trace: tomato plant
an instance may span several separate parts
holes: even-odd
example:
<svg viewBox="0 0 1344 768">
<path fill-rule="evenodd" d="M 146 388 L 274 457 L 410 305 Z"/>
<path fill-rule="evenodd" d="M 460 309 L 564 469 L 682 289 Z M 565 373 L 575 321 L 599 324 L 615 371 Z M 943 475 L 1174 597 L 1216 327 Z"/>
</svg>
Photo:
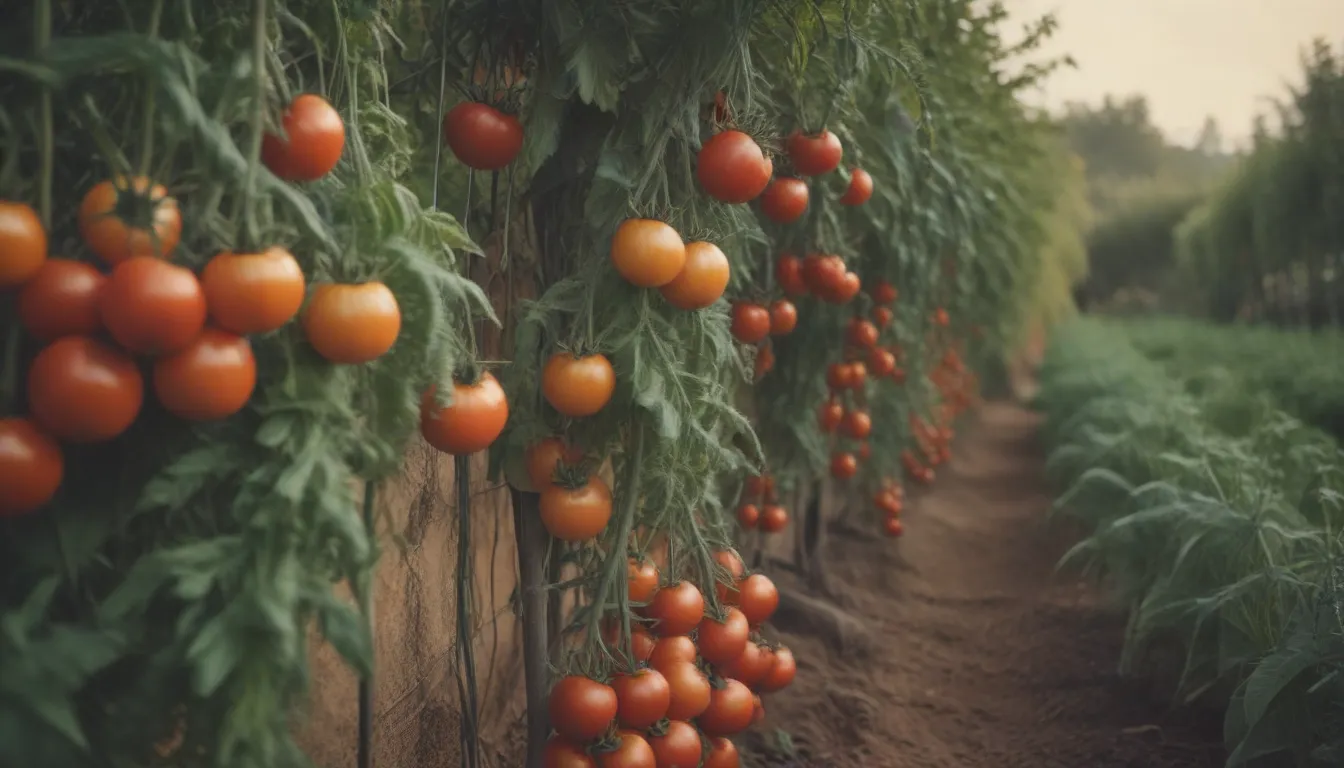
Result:
<svg viewBox="0 0 1344 768">
<path fill-rule="evenodd" d="M 480 375 L 475 383 L 454 382 L 451 401 L 445 405 L 437 405 L 437 387 L 430 387 L 422 397 L 420 422 L 422 435 L 431 446 L 448 454 L 465 455 L 486 449 L 497 439 L 504 429 L 509 413 L 508 402 L 503 389 L 493 375 L 487 372 Z"/>
</svg>

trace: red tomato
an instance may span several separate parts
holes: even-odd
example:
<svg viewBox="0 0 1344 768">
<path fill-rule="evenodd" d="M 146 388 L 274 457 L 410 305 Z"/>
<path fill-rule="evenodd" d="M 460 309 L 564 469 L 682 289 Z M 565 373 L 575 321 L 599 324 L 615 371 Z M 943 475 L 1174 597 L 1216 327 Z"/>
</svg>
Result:
<svg viewBox="0 0 1344 768">
<path fill-rule="evenodd" d="M 717 671 L 723 676 L 738 680 L 749 687 L 754 687 L 769 674 L 774 663 L 774 657 L 771 651 L 753 642 L 748 642 L 744 648 L 743 652 L 738 658 L 727 663 L 716 665 Z"/>
<path fill-rule="evenodd" d="M 793 254 L 783 254 L 776 264 L 776 280 L 781 289 L 788 295 L 796 297 L 806 295 L 809 289 L 808 284 L 804 279 L 803 268 L 803 261 Z"/>
<path fill-rule="evenodd" d="M 603 735 L 615 720 L 618 708 L 618 698 L 613 688 L 586 677 L 578 675 L 562 677 L 553 687 L 549 695 L 548 705 L 552 727 L 564 738 L 580 743 L 589 741 Z"/>
<path fill-rule="evenodd" d="M 838 452 L 833 455 L 831 460 L 830 469 L 832 476 L 838 479 L 848 479 L 853 477 L 857 471 L 857 460 L 853 454 L 846 452 Z"/>
<path fill-rule="evenodd" d="M 13 288 L 24 284 L 35 276 L 48 258 L 48 237 L 34 208 L 26 204 L 0 200 L 0 289 Z"/>
<path fill-rule="evenodd" d="M 693 641 L 687 635 L 667 635 L 658 639 L 649 658 L 649 665 L 668 676 L 668 670 L 672 664 L 694 662 L 698 655 L 698 650 Z"/>
<path fill-rule="evenodd" d="M 656 758 L 652 748 L 642 735 L 628 730 L 618 732 L 619 743 L 613 751 L 598 753 L 596 757 L 600 768 L 657 768 Z"/>
<path fill-rule="evenodd" d="M 754 344 L 763 340 L 769 335 L 771 326 L 771 319 L 770 312 L 762 305 L 746 302 L 734 302 L 732 310 L 731 334 L 742 343 Z"/>
<path fill-rule="evenodd" d="M 714 562 L 728 574 L 727 579 L 716 573 L 716 594 L 721 604 L 728 605 L 734 605 L 737 601 L 737 587 L 743 577 L 745 568 L 740 556 L 734 549 L 717 550 L 713 556 Z"/>
<path fill-rule="evenodd" d="M 765 157 L 759 145 L 747 134 L 737 130 L 726 130 L 711 137 L 700 149 L 697 160 L 696 175 L 701 185 L 710 196 L 727 203 L 745 203 L 759 196 L 769 183 L 774 164 Z"/>
<path fill-rule="evenodd" d="M 888 282 L 883 280 L 878 282 L 873 291 L 873 298 L 879 304 L 889 304 L 895 301 L 898 297 L 898 291 Z"/>
<path fill-rule="evenodd" d="M 879 335 L 877 327 L 872 323 L 859 317 L 851 318 L 847 331 L 847 339 L 853 346 L 864 348 L 873 347 L 877 342 Z"/>
<path fill-rule="evenodd" d="M 84 336 L 68 336 L 57 340 L 38 353 L 31 363 L 28 373 L 29 408 L 35 420 L 56 438 L 77 443 L 91 443 L 109 440 L 121 434 L 134 422 L 142 407 L 144 383 L 140 370 L 129 356 L 119 350 Z"/>
<path fill-rule="evenodd" d="M 841 286 L 846 277 L 846 268 L 842 259 L 834 255 L 826 256 L 818 254 L 810 254 L 803 260 L 802 275 L 809 289 L 818 295 L 824 297 Z"/>
<path fill-rule="evenodd" d="M 805 181 L 795 178 L 776 178 L 766 189 L 760 199 L 761 212 L 769 219 L 775 222 L 784 224 L 791 223 L 799 219 L 805 211 L 809 201 L 809 189 Z"/>
<path fill-rule="evenodd" d="M 900 519 L 896 517 L 889 517 L 885 520 L 884 527 L 885 533 L 889 536 L 899 539 L 903 534 L 903 525 Z"/>
<path fill-rule="evenodd" d="M 839 166 L 844 151 L 838 137 L 823 129 L 820 133 L 813 135 L 805 135 L 799 131 L 794 131 L 787 139 L 787 150 L 795 168 L 801 175 L 814 176 L 831 172 Z"/>
<path fill-rule="evenodd" d="M 893 313 L 890 308 L 883 306 L 878 306 L 873 309 L 872 314 L 872 318 L 875 324 L 880 328 L 884 328 L 890 323 L 893 318 Z"/>
<path fill-rule="evenodd" d="M 421 410 L 421 432 L 428 443 L 440 451 L 455 455 L 464 455 L 483 450 L 492 445 L 502 432 L 508 419 L 508 402 L 502 387 L 493 375 L 487 372 L 481 375 L 475 384 L 454 382 L 451 402 L 442 406 L 437 405 L 436 387 L 432 386 L 422 395 Z"/>
<path fill-rule="evenodd" d="M 257 375 L 254 355 L 247 339 L 233 333 L 207 327 L 183 349 L 158 359 L 154 364 L 153 381 L 156 396 L 166 410 L 183 419 L 195 421 L 223 419 L 240 411 L 247 403 L 255 388 Z"/>
<path fill-rule="evenodd" d="M 764 692 L 776 692 L 790 685 L 796 676 L 796 662 L 792 652 L 788 648 L 782 647 L 775 650 L 774 655 L 774 662 L 768 674 L 764 676 L 759 685 L 760 689 Z"/>
<path fill-rule="evenodd" d="M 867 367 L 871 370 L 872 374 L 877 377 L 884 377 L 892 374 L 896 368 L 896 358 L 890 351 L 879 348 L 874 348 L 869 351 Z"/>
<path fill-rule="evenodd" d="M 659 571 L 656 565 L 650 560 L 637 560 L 631 557 L 628 561 L 628 601 L 635 603 L 646 603 L 650 601 L 658 588 Z"/>
<path fill-rule="evenodd" d="M 670 701 L 667 713 L 668 718 L 674 720 L 686 720 L 699 716 L 709 706 L 711 695 L 711 685 L 707 677 L 694 663 L 687 661 L 676 661 L 667 665 L 661 670 L 670 687 Z"/>
<path fill-rule="evenodd" d="M 55 495 L 63 478 L 64 460 L 59 445 L 31 420 L 20 418 L 0 418 L 0 518 L 15 517 L 29 513 L 43 506 Z"/>
<path fill-rule="evenodd" d="M 729 678 L 724 681 L 723 687 L 711 691 L 709 707 L 697 718 L 697 723 L 705 734 L 711 736 L 729 736 L 743 731 L 750 725 L 754 709 L 753 693 L 740 681 Z"/>
<path fill-rule="evenodd" d="M 321 178 L 331 172 L 340 160 L 345 142 L 345 127 L 342 119 L 334 107 L 321 96 L 313 94 L 301 94 L 293 100 L 280 119 L 285 137 L 267 133 L 262 139 L 262 162 L 278 177 L 292 181 L 311 181 Z"/>
<path fill-rule="evenodd" d="M 855 168 L 852 173 L 848 188 L 841 198 L 839 203 L 849 206 L 856 206 L 864 204 L 871 198 L 873 191 L 873 180 L 870 174 L 863 169 Z"/>
<path fill-rule="evenodd" d="M 777 299 L 770 305 L 770 335 L 786 335 L 793 332 L 796 327 L 798 319 L 796 306 L 790 301 L 786 299 Z"/>
<path fill-rule="evenodd" d="M 661 635 L 684 635 L 695 629 L 703 617 L 704 607 L 703 596 L 697 587 L 688 581 L 682 581 L 664 587 L 657 592 L 646 610 L 647 615 L 655 620 L 652 630 Z"/>
<path fill-rule="evenodd" d="M 710 749 L 704 758 L 704 762 L 701 768 L 740 768 L 740 757 L 736 747 L 732 741 L 725 737 L 718 737 L 710 740 Z"/>
<path fill-rule="evenodd" d="M 646 729 L 665 717 L 670 703 L 670 687 L 663 675 L 655 669 L 647 668 L 629 674 L 617 675 L 610 686 L 616 691 L 618 703 L 617 719 L 619 726 L 635 729 Z"/>
<path fill-rule="evenodd" d="M 194 273 L 187 269 L 154 257 L 138 256 L 122 261 L 113 271 L 99 297 L 100 318 L 112 337 L 123 347 L 133 352 L 154 355 L 168 354 L 185 348 L 203 329 L 207 313 L 205 294 Z"/>
<path fill-rule="evenodd" d="M 699 768 L 702 757 L 702 743 L 701 738 L 695 727 L 684 721 L 674 720 L 669 722 L 665 732 L 660 735 L 649 737 L 648 741 L 654 752 L 658 768 Z"/>
<path fill-rule="evenodd" d="M 73 260 L 53 258 L 46 260 L 38 271 L 23 287 L 18 296 L 18 314 L 20 321 L 29 334 L 42 341 L 51 341 L 62 336 L 92 334 L 101 329 L 98 300 L 107 278 L 91 265 Z"/>
<path fill-rule="evenodd" d="M 841 424 L 841 430 L 847 437 L 857 440 L 862 440 L 867 438 L 871 432 L 872 424 L 870 415 L 863 411 L 851 410 L 846 413 Z"/>
<path fill-rule="evenodd" d="M 597 763 L 581 746 L 574 744 L 560 736 L 556 735 L 551 737 L 546 744 L 543 754 L 543 768 L 597 768 Z"/>
<path fill-rule="evenodd" d="M 844 415 L 844 408 L 838 401 L 830 400 L 825 403 L 820 407 L 818 417 L 818 425 L 820 430 L 825 433 L 829 433 L 834 432 L 843 419 Z"/>
<path fill-rule="evenodd" d="M 739 523 L 743 528 L 748 529 L 755 527 L 760 516 L 760 510 L 755 504 L 742 504 L 737 511 L 737 518 Z"/>
<path fill-rule="evenodd" d="M 744 579 L 740 587 L 740 608 L 752 626 L 758 626 L 768 620 L 778 607 L 779 593 L 772 580 L 762 574 L 756 573 Z"/>
<path fill-rule="evenodd" d="M 783 506 L 777 505 L 767 505 L 763 511 L 760 523 L 760 529 L 766 533 L 778 533 L 785 529 L 789 521 L 789 515 L 787 511 Z"/>
<path fill-rule="evenodd" d="M 728 607 L 723 622 L 707 616 L 700 623 L 697 635 L 697 643 L 701 657 L 714 664 L 733 660 L 740 656 L 747 643 L 750 630 L 746 616 L 737 607 Z"/>
<path fill-rule="evenodd" d="M 470 168 L 481 170 L 499 170 L 510 164 L 520 152 L 524 141 L 523 128 L 516 116 L 506 114 L 489 105 L 477 102 L 464 102 L 455 106 L 444 116 L 443 133 L 445 141 L 458 159 Z"/>
</svg>

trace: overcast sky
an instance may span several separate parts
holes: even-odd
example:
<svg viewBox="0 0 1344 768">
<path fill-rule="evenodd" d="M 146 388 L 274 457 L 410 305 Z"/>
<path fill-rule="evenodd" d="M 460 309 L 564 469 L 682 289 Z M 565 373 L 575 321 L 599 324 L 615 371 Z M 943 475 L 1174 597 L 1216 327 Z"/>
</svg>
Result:
<svg viewBox="0 0 1344 768">
<path fill-rule="evenodd" d="M 1300 54 L 1314 37 L 1324 37 L 1337 45 L 1344 43 L 1344 0 L 1004 0 L 1006 7 L 1022 22 L 1053 11 L 1060 25 L 1044 53 L 1070 53 L 1079 68 L 1057 72 L 1033 99 L 1053 109 L 1067 101 L 1098 102 L 1104 94 L 1147 94 L 1154 120 L 1175 143 L 1190 143 L 1209 114 L 1215 116 L 1228 142 L 1245 140 L 1255 114 L 1271 109 L 1261 97 L 1285 95 L 1284 83 L 1301 81 Z"/>
</svg>

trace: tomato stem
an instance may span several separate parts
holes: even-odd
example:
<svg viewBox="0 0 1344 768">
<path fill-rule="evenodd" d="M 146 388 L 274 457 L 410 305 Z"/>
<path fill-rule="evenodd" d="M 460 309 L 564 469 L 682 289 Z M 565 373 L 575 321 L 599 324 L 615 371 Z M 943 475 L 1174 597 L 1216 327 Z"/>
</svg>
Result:
<svg viewBox="0 0 1344 768">
<path fill-rule="evenodd" d="M 620 605 L 619 610 L 623 628 L 620 642 L 623 647 L 625 660 L 634 659 L 630 646 L 630 614 L 626 592 L 628 588 L 626 572 L 628 563 L 627 546 L 638 508 L 644 449 L 644 429 L 638 422 L 633 428 L 633 448 L 626 465 L 626 478 L 621 487 L 624 497 L 613 542 L 608 552 L 603 571 L 596 590 L 588 619 L 588 637 L 602 643 L 600 626 L 607 597 L 614 584 Z"/>
<path fill-rule="evenodd" d="M 148 82 L 143 119 L 140 152 L 137 165 L 137 174 L 141 176 L 148 176 L 153 152 L 157 89 L 155 84 L 152 80 Z M 159 30 L 163 8 L 163 0 L 154 0 L 146 36 L 152 40 L 158 37 Z"/>
<path fill-rule="evenodd" d="M 248 128 L 247 166 L 242 191 L 234 206 L 236 214 L 230 218 L 236 221 L 240 211 L 242 219 L 242 231 L 235 246 L 247 250 L 259 244 L 252 202 L 257 173 L 259 167 L 264 127 L 264 115 L 268 74 L 266 65 L 268 0 L 255 0 L 252 33 L 252 62 L 254 82 L 254 99 L 253 110 Z"/>
<path fill-rule="evenodd" d="M 43 83 L 39 91 L 39 131 L 38 138 L 40 162 L 41 166 L 38 181 L 38 213 L 44 229 L 50 231 L 54 164 L 54 123 L 51 88 Z M 51 0 L 36 0 L 34 19 L 34 49 L 38 58 L 45 59 L 50 45 L 52 21 Z"/>
</svg>

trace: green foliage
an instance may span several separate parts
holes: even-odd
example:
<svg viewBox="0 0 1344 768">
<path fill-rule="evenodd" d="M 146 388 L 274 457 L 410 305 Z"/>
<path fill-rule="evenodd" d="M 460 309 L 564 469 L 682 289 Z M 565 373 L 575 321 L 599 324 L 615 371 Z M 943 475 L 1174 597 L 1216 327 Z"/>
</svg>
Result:
<svg viewBox="0 0 1344 768">
<path fill-rule="evenodd" d="M 1337 561 L 1344 504 L 1344 454 L 1329 437 L 1275 408 L 1269 398 L 1226 370 L 1211 370 L 1200 362 L 1173 356 L 1167 371 L 1135 350 L 1120 327 L 1082 320 L 1056 333 L 1042 369 L 1040 402 L 1048 418 L 1044 433 L 1052 449 L 1047 468 L 1065 489 L 1055 508 L 1083 522 L 1091 533 L 1063 558 L 1104 577 L 1131 612 L 1121 668 L 1128 671 L 1154 637 L 1175 637 L 1184 643 L 1186 658 L 1178 693 L 1188 699 L 1231 690 L 1225 727 L 1232 767 L 1265 755 L 1292 756 L 1299 765 L 1335 764 L 1344 744 L 1344 732 L 1334 713 L 1344 692 L 1339 685 L 1344 633 L 1337 607 L 1343 595 Z"/>
</svg>

